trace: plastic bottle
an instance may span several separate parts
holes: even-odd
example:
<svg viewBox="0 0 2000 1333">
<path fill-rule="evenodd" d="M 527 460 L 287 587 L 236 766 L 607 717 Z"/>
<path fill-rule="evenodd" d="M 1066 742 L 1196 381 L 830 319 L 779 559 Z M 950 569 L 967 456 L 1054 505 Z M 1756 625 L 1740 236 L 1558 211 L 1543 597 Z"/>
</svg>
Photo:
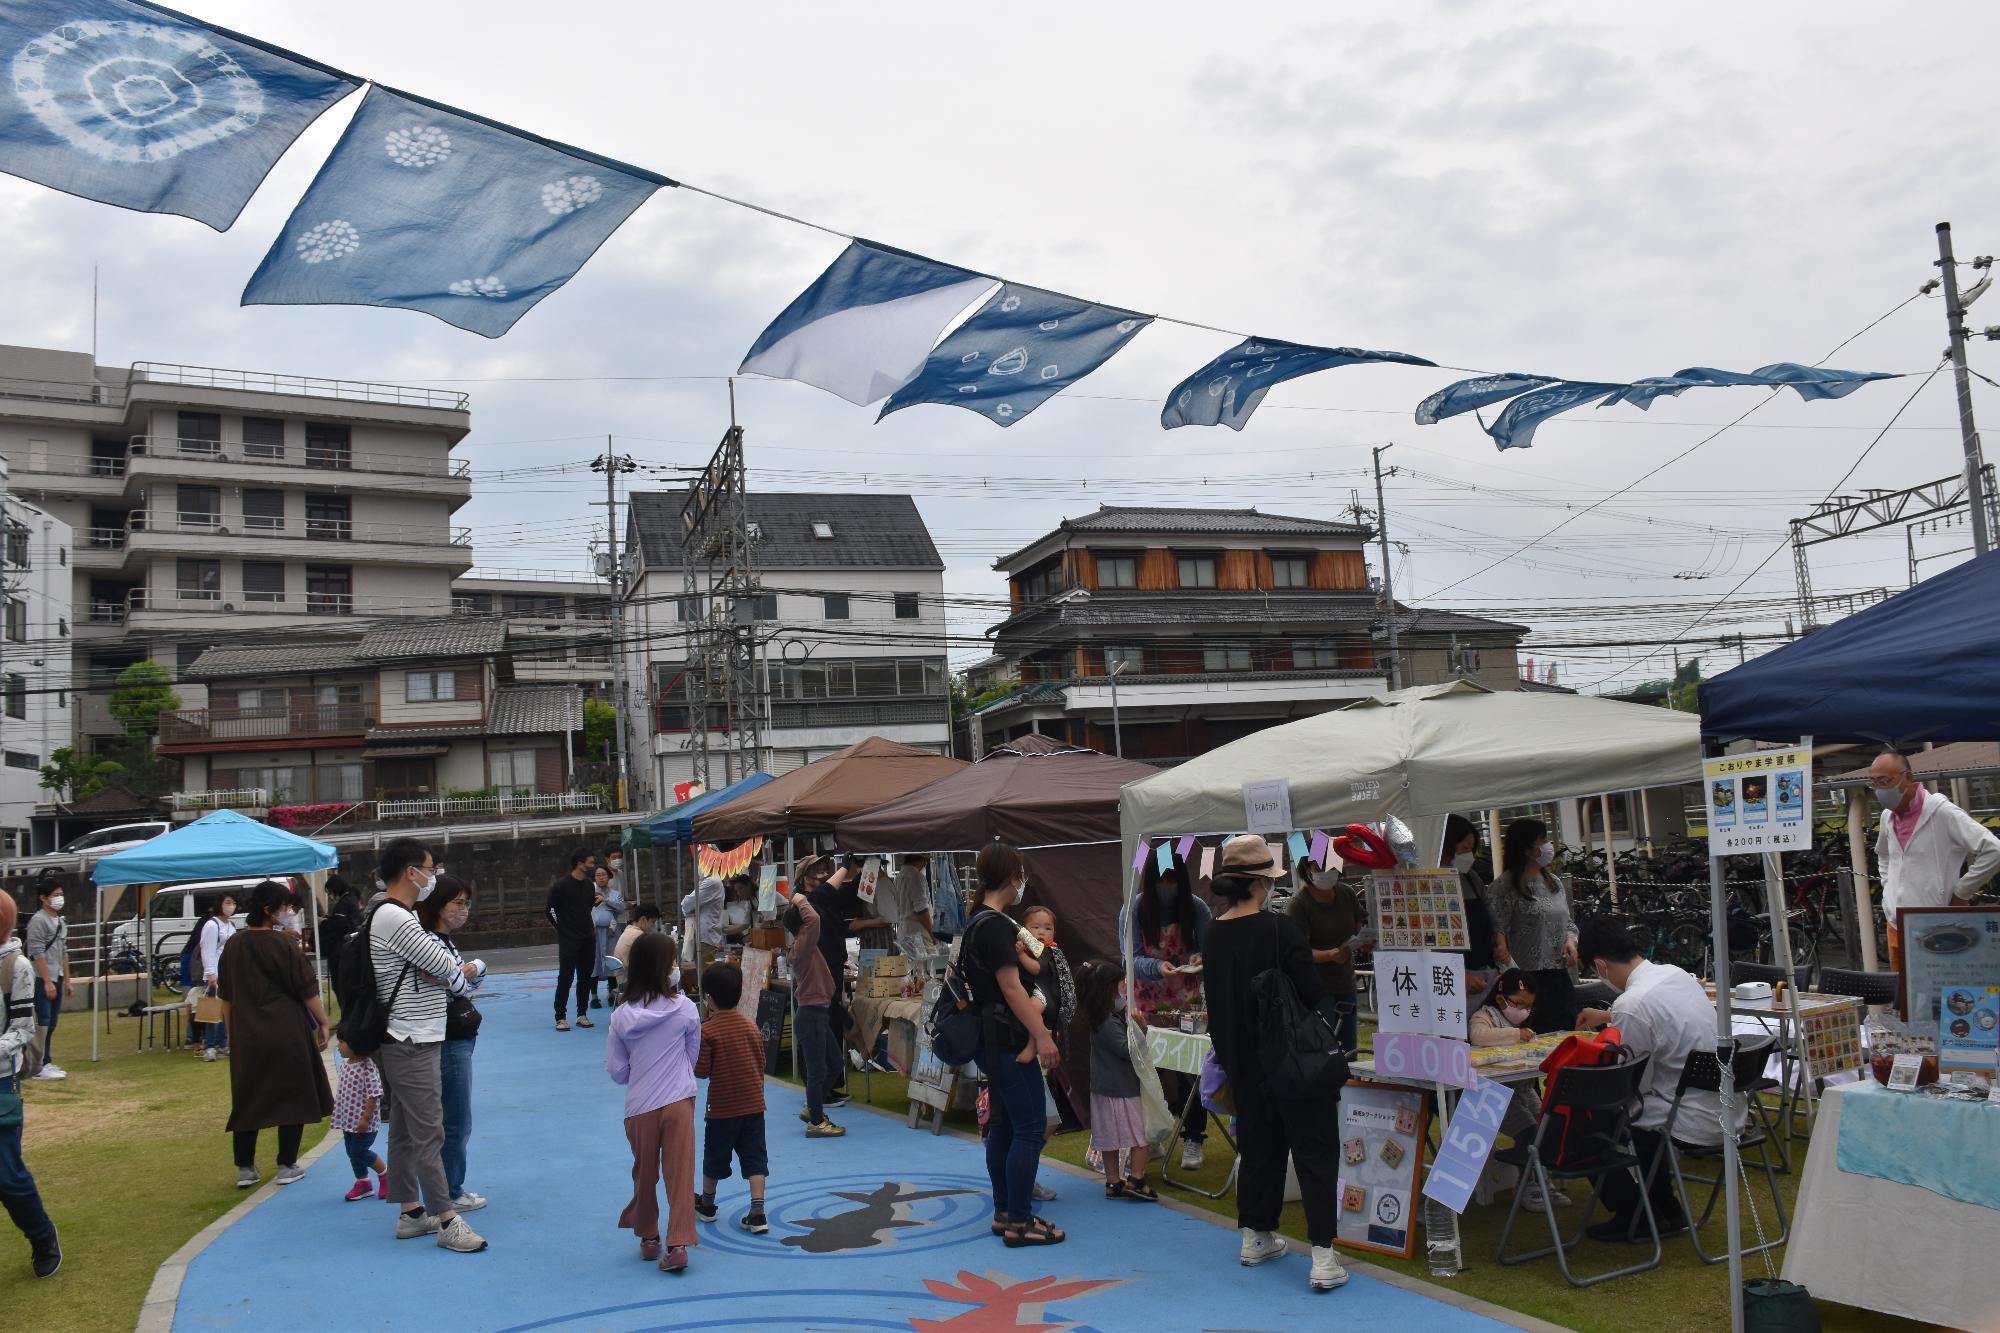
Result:
<svg viewBox="0 0 2000 1333">
<path fill-rule="evenodd" d="M 1436 1200 L 1426 1197 L 1422 1201 L 1422 1218 L 1430 1275 L 1434 1277 L 1449 1277 L 1458 1275 L 1464 1269 L 1458 1214 Z"/>
</svg>

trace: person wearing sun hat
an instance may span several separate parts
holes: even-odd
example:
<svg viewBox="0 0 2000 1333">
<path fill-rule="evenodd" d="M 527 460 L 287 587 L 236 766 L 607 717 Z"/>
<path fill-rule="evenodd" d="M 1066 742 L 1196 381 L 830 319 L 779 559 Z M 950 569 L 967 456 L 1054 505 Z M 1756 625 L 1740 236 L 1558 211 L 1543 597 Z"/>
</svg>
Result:
<svg viewBox="0 0 2000 1333">
<path fill-rule="evenodd" d="M 1285 1243 L 1276 1234 L 1282 1209 L 1288 1157 L 1297 1170 L 1313 1257 L 1308 1281 L 1313 1291 L 1330 1291 L 1348 1280 L 1333 1248 L 1338 1214 L 1338 1096 L 1282 1101 L 1268 1088 L 1259 1058 L 1259 1008 L 1253 982 L 1259 974 L 1277 968 L 1290 978 L 1301 1002 L 1310 1007 L 1321 1001 L 1324 989 L 1305 937 L 1290 918 L 1264 910 L 1272 882 L 1284 873 L 1263 837 L 1244 834 L 1224 842 L 1213 877 L 1213 892 L 1230 904 L 1207 930 L 1204 963 L 1210 1039 L 1235 1097 L 1241 1170 L 1237 1189 L 1241 1263 L 1251 1267 L 1286 1253 Z"/>
</svg>

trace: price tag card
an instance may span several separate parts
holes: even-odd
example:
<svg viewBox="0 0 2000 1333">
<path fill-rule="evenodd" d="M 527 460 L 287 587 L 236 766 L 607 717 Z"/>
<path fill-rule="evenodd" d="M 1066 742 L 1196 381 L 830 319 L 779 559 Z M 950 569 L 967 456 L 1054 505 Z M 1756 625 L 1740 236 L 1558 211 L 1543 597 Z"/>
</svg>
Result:
<svg viewBox="0 0 2000 1333">
<path fill-rule="evenodd" d="M 1894 1057 L 1887 1086 L 1895 1090 L 1912 1091 L 1917 1089 L 1924 1057 L 1920 1054 L 1899 1054 Z"/>
<path fill-rule="evenodd" d="M 1468 1087 L 1477 1077 L 1472 1071 L 1470 1043 L 1450 1038 L 1405 1032 L 1377 1032 L 1374 1049 L 1374 1068 L 1379 1077 L 1416 1080 L 1460 1088 Z"/>
<path fill-rule="evenodd" d="M 1481 1078 L 1462 1095 L 1421 1193 L 1440 1202 L 1454 1212 L 1463 1213 L 1494 1145 L 1514 1093 L 1506 1086 Z"/>
</svg>

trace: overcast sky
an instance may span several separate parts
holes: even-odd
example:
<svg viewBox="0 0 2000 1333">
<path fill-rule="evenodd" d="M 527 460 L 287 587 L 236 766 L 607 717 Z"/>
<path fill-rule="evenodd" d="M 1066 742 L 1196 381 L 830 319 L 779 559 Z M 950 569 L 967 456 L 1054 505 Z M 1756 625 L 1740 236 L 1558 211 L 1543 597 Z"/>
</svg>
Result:
<svg viewBox="0 0 2000 1333">
<path fill-rule="evenodd" d="M 1406 350 L 1457 366 L 1619 381 L 1699 364 L 1745 370 L 1776 360 L 1817 361 L 1934 276 L 1935 223 L 1953 221 L 1962 258 L 2000 249 L 1991 132 L 2000 104 L 1989 59 L 2000 20 L 1988 7 L 1399 5 L 1390 20 L 1274 2 L 1226 14 L 1211 5 L 585 5 L 188 0 L 194 13 L 381 81 L 837 228 L 1045 288 L 1266 337 Z M 1918 384 L 1887 381 L 1830 404 L 1783 398 L 1520 558 L 1485 567 L 1757 405 L 1762 390 L 1714 390 L 1558 419 L 1527 450 L 1500 455 L 1470 417 L 1417 428 L 1409 410 L 1453 373 L 1398 367 L 1344 368 L 1278 388 L 1246 430 L 1157 427 L 1166 391 L 1234 339 L 1160 323 L 1103 370 L 1008 430 L 952 407 L 917 407 L 887 419 L 795 383 L 743 381 L 737 394 L 756 489 L 910 489 L 947 558 L 950 593 L 997 596 L 992 558 L 1100 502 L 1223 504 L 1332 518 L 1364 487 L 1370 446 L 1394 441 L 1388 496 L 1399 595 L 1529 620 L 1551 638 L 1671 638 L 1770 556 L 1768 565 L 1691 637 L 1782 627 L 1793 578 L 1784 525 L 1832 489 Z M 101 266 L 100 356 L 463 386 L 473 397 L 474 526 L 482 568 L 581 568 L 602 490 L 587 464 L 607 436 L 648 465 L 700 462 L 728 422 L 724 381 L 762 326 L 839 251 L 842 241 L 682 191 L 661 191 L 574 280 L 495 342 L 402 310 L 236 306 L 242 286 L 361 98 L 353 96 L 302 138 L 227 235 L 184 219 L 127 213 L 0 176 L 0 342 L 87 349 L 91 266 Z M 1961 460 L 1948 373 L 1925 388 L 1842 489 L 1898 487 L 1954 473 Z M 1914 301 L 1841 350 L 1833 366 L 1927 373 L 1945 345 L 1940 303 Z M 1823 592 L 1904 585 L 1906 540 L 1899 529 L 1818 548 L 1812 574 Z M 1543 649 L 1571 685 L 1665 675 L 1673 650 Z M 1970 541 L 1958 527 L 1917 540 L 1933 573 Z M 968 606 L 954 627 L 976 633 L 998 616 Z M 2000 425 L 2000 393 L 1980 384 L 1974 402 Z M 1972 364 L 2000 376 L 2000 350 L 1980 342 Z M 575 472 L 508 475 L 567 462 Z"/>
</svg>

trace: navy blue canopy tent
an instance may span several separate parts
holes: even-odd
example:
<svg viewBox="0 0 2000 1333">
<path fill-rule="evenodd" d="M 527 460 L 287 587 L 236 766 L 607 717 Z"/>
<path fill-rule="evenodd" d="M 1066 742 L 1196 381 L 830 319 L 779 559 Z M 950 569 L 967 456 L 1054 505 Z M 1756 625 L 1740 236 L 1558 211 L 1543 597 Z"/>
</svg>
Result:
<svg viewBox="0 0 2000 1333">
<path fill-rule="evenodd" d="M 751 792 L 774 780 L 771 774 L 756 772 L 729 786 L 678 804 L 653 816 L 647 827 L 653 846 L 694 842 L 692 827 L 693 817 Z"/>
<path fill-rule="evenodd" d="M 1787 740 L 1810 735 L 1818 743 L 1910 743 L 2000 739 L 2000 551 L 1971 560 L 1813 634 L 1700 684 L 1701 732 L 1712 740 Z"/>
</svg>

